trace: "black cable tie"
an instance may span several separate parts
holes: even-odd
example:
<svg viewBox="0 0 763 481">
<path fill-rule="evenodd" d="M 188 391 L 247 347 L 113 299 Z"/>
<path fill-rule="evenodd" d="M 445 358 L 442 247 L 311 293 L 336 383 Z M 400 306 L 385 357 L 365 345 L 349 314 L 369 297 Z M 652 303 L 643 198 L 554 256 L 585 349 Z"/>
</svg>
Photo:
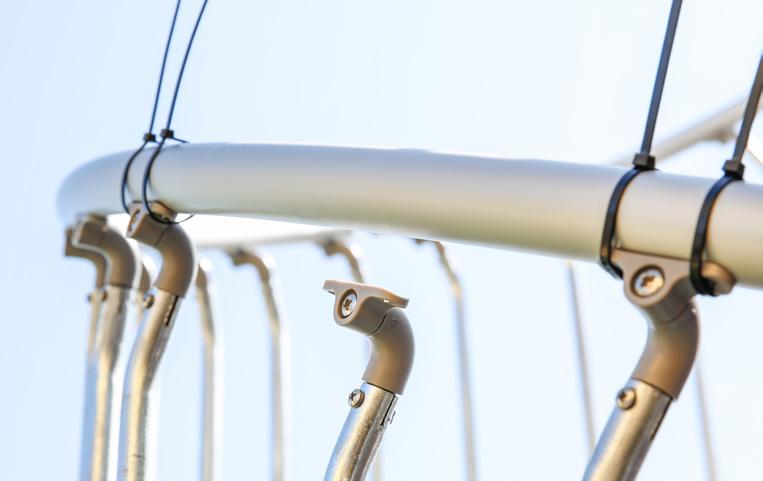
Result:
<svg viewBox="0 0 763 481">
<path fill-rule="evenodd" d="M 732 158 L 726 161 L 723 166 L 724 175 L 714 183 L 704 198 L 697 223 L 695 229 L 690 257 L 690 278 L 692 285 L 697 293 L 703 295 L 717 296 L 715 281 L 705 278 L 702 273 L 705 250 L 710 219 L 715 203 L 723 190 L 730 184 L 736 181 L 743 181 L 745 167 L 743 160 L 752 126 L 757 112 L 763 86 L 763 55 L 761 55 L 757 71 L 746 106 Z"/>
<path fill-rule="evenodd" d="M 655 170 L 656 159 L 651 153 L 652 143 L 672 48 L 676 33 L 682 0 L 673 0 L 667 26 L 654 85 L 640 152 L 634 155 L 632 163 L 633 167 L 622 176 L 616 185 L 611 195 L 606 214 L 599 252 L 599 261 L 603 268 L 614 277 L 619 279 L 623 277 L 622 270 L 611 262 L 611 257 L 616 228 L 617 215 L 622 198 L 627 188 L 636 177 L 643 172 Z"/>
</svg>

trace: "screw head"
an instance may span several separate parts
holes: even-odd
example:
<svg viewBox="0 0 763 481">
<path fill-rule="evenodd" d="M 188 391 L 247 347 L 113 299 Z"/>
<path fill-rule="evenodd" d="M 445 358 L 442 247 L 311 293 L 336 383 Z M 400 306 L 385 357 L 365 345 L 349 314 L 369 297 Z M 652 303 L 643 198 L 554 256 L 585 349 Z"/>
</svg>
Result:
<svg viewBox="0 0 763 481">
<path fill-rule="evenodd" d="M 622 388 L 618 393 L 616 399 L 617 406 L 621 409 L 625 410 L 629 409 L 635 405 L 636 399 L 636 393 L 634 389 L 630 388 Z"/>
<path fill-rule="evenodd" d="M 633 289 L 636 294 L 641 297 L 649 297 L 659 292 L 664 285 L 665 281 L 662 271 L 656 267 L 651 266 L 643 269 L 634 277 L 633 284 Z"/>
<path fill-rule="evenodd" d="M 144 296 L 143 303 L 143 308 L 145 309 L 149 309 L 153 304 L 155 299 L 153 295 L 151 294 L 147 294 Z"/>
<path fill-rule="evenodd" d="M 361 406 L 364 400 L 365 395 L 363 391 L 359 389 L 354 389 L 350 394 L 348 398 L 348 402 L 351 408 L 356 408 Z"/>
<path fill-rule="evenodd" d="M 341 316 L 345 318 L 351 315 L 357 305 L 357 294 L 353 291 L 349 291 L 340 302 L 340 312 Z"/>
</svg>

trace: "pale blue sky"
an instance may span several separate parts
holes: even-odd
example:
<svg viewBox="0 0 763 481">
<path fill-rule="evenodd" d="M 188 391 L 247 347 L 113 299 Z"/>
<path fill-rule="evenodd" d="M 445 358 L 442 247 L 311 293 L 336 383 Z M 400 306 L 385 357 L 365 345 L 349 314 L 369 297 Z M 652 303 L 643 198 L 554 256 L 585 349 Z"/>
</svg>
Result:
<svg viewBox="0 0 763 481">
<path fill-rule="evenodd" d="M 640 139 L 670 1 L 624 1 L 350 0 L 210 1 L 181 93 L 175 126 L 178 136 L 195 141 L 330 143 L 449 150 L 598 163 L 635 149 Z M 0 21 L 0 161 L 5 177 L 0 291 L 5 302 L 0 340 L 0 434 L 0 463 L 6 480 L 77 480 L 87 308 L 84 297 L 93 280 L 90 267 L 62 257 L 62 227 L 55 215 L 55 189 L 73 167 L 99 155 L 136 146 L 146 126 L 164 38 L 174 1 L 76 1 L 6 2 Z M 581 477 L 586 457 L 568 300 L 562 264 L 558 260 L 498 250 L 456 246 L 466 285 L 475 386 L 480 471 L 483 479 L 573 479 Z M 447 286 L 432 252 L 405 239 L 362 234 L 371 281 L 408 297 L 419 350 L 412 378 L 384 443 L 387 480 L 462 480 L 452 318 Z M 346 395 L 358 383 L 365 361 L 356 335 L 334 326 L 330 316 L 331 298 L 320 289 L 325 278 L 349 275 L 339 260 L 326 259 L 314 245 L 270 248 L 277 260 L 292 335 L 294 400 L 291 481 L 320 479 L 347 410 Z M 763 405 L 760 293 L 740 288 L 724 299 L 700 300 L 704 339 L 701 353 L 722 480 L 762 478 Z M 656 136 L 661 137 L 746 95 L 763 42 L 763 3 L 752 0 L 685 0 Z M 224 480 L 267 479 L 267 359 L 265 314 L 251 269 L 234 269 L 224 256 L 213 252 L 226 348 L 225 393 Z M 597 429 L 606 421 L 614 394 L 627 377 L 641 349 L 646 325 L 620 294 L 620 286 L 595 265 L 580 265 L 581 300 L 591 359 Z M 200 331 L 192 295 L 181 313 L 162 367 L 160 477 L 162 481 L 196 479 L 199 413 Z M 670 413 L 643 469 L 643 480 L 704 480 L 694 387 L 691 383 Z M 693 148 L 665 169 L 715 176 L 731 149 L 729 145 Z M 184 3 L 177 39 L 185 40 L 200 0 Z M 168 78 L 173 82 L 181 45 L 174 50 Z M 760 171 L 751 168 L 750 179 L 761 179 Z"/>
</svg>

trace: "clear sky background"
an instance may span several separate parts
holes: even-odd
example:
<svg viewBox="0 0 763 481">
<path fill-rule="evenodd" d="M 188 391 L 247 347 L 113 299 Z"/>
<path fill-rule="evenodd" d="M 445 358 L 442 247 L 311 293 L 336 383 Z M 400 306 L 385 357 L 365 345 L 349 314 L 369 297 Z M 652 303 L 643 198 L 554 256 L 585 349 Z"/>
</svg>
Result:
<svg viewBox="0 0 763 481">
<path fill-rule="evenodd" d="M 189 65 L 175 118 L 178 136 L 195 141 L 290 142 L 405 147 L 598 163 L 634 151 L 640 141 L 670 1 L 540 0 L 535 1 L 395 0 L 253 1 L 211 0 Z M 3 480 L 76 480 L 79 461 L 87 308 L 84 298 L 92 283 L 92 268 L 62 256 L 63 228 L 55 214 L 55 193 L 66 174 L 89 158 L 137 146 L 146 126 L 173 1 L 73 1 L 7 2 L 0 17 L 0 166 L 3 172 L 0 289 L 4 303 L 0 339 L 0 462 Z M 575 479 L 581 477 L 587 457 L 564 266 L 559 260 L 500 250 L 455 245 L 465 283 L 474 375 L 479 469 L 483 479 Z M 412 299 L 408 314 L 414 324 L 418 348 L 414 373 L 384 443 L 386 480 L 463 480 L 452 317 L 448 287 L 432 250 L 402 238 L 361 234 L 371 281 Z M 320 289 L 325 278 L 349 278 L 346 265 L 307 244 L 269 248 L 276 259 L 292 337 L 293 417 L 289 481 L 321 479 L 347 410 L 346 395 L 357 384 L 365 364 L 360 338 L 332 324 L 331 297 Z M 763 401 L 760 292 L 740 288 L 726 298 L 699 301 L 703 320 L 702 359 L 721 479 L 748 480 L 763 478 Z M 752 0 L 685 0 L 657 131 L 659 138 L 746 95 L 763 45 L 763 3 Z M 254 273 L 213 252 L 225 346 L 224 480 L 268 479 L 268 365 L 266 320 Z M 606 422 L 617 389 L 626 381 L 642 347 L 646 325 L 621 294 L 621 287 L 596 265 L 580 264 L 581 300 L 592 371 L 597 430 Z M 166 481 L 197 479 L 201 338 L 192 294 L 182 311 L 162 365 L 159 479 Z M 644 480 L 705 480 L 694 385 L 692 380 L 666 420 L 641 473 Z M 732 149 L 728 144 L 695 147 L 664 166 L 665 170 L 715 176 Z M 185 1 L 168 75 L 171 83 L 200 0 Z M 750 168 L 750 180 L 761 181 L 761 169 Z"/>
</svg>

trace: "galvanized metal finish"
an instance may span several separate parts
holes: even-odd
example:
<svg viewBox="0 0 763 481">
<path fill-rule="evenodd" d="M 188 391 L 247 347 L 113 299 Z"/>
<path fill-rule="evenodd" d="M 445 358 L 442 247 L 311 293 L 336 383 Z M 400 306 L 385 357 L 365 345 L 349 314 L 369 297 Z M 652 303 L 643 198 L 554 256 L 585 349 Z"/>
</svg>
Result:
<svg viewBox="0 0 763 481">
<path fill-rule="evenodd" d="M 707 481 L 717 481 L 718 477 L 713 442 L 712 430 L 710 424 L 710 418 L 708 410 L 701 364 L 698 362 L 695 366 L 694 374 L 696 391 L 695 392 L 698 404 L 700 427 L 703 445 L 703 451 Z"/>
<path fill-rule="evenodd" d="M 86 297 L 90 308 L 90 318 L 88 326 L 84 398 L 84 406 L 83 413 L 79 479 L 83 481 L 90 479 L 93 454 L 94 422 L 94 407 L 96 403 L 96 388 L 98 372 L 97 366 L 98 360 L 96 341 L 98 331 L 101 321 L 102 304 L 106 296 L 104 288 L 96 288 Z"/>
<path fill-rule="evenodd" d="M 594 450 L 596 442 L 596 437 L 588 362 L 586 345 L 579 303 L 579 296 L 573 262 L 566 260 L 565 267 L 569 290 L 575 345 L 575 350 L 578 372 L 580 379 L 581 404 L 583 409 L 583 416 L 585 428 L 586 441 L 590 452 Z"/>
<path fill-rule="evenodd" d="M 618 400 L 606 426 L 584 476 L 584 481 L 630 481 L 635 479 L 643 461 L 671 402 L 670 396 L 643 382 L 631 379 L 621 393 L 624 398 Z M 632 390 L 630 395 L 628 390 Z M 627 398 L 632 397 L 632 401 Z"/>
<path fill-rule="evenodd" d="M 231 254 L 233 262 L 237 265 L 245 263 L 251 264 L 256 268 L 260 281 L 261 288 L 267 311 L 270 337 L 271 365 L 271 472 L 273 481 L 283 481 L 287 476 L 288 446 L 287 432 L 289 428 L 286 414 L 290 409 L 290 384 L 288 364 L 288 336 L 284 327 L 279 299 L 277 293 L 277 280 L 273 273 L 275 262 L 272 257 L 259 255 L 253 252 L 240 250 Z"/>
<path fill-rule="evenodd" d="M 351 408 L 335 447 L 323 481 L 363 481 L 379 447 L 385 430 L 392 419 L 397 399 L 395 394 L 367 383 L 363 383 L 360 388 L 363 394 L 362 400 L 357 406 Z"/>
<path fill-rule="evenodd" d="M 205 259 L 200 259 L 196 283 L 196 293 L 201 321 L 203 344 L 202 412 L 200 471 L 202 481 L 213 481 L 220 478 L 221 439 L 222 429 L 222 348 L 219 336 L 219 330 L 216 326 L 216 318 L 214 304 L 214 286 L 211 282 L 211 264 Z"/>
<path fill-rule="evenodd" d="M 119 449 L 118 481 L 145 481 L 150 471 L 146 453 L 151 451 L 151 447 L 147 445 L 148 439 L 153 439 L 149 432 L 149 420 L 151 403 L 152 386 L 181 302 L 181 298 L 157 288 L 153 293 L 153 303 L 140 327 L 130 357 L 125 376 L 124 393 L 121 415 L 121 423 Z"/>
<path fill-rule="evenodd" d="M 445 246 L 440 242 L 434 241 L 440 263 L 446 273 L 451 289 L 455 312 L 455 318 L 457 353 L 457 360 L 459 368 L 459 380 L 461 393 L 463 446 L 465 459 L 466 477 L 467 481 L 476 481 L 478 477 L 477 470 L 476 448 L 472 394 L 470 367 L 470 358 L 466 325 L 466 315 L 464 303 L 462 282 L 449 253 Z"/>
<path fill-rule="evenodd" d="M 127 306 L 130 296 L 130 289 L 108 285 L 104 288 L 105 300 L 102 310 L 102 315 L 96 331 L 93 355 L 91 393 L 86 398 L 85 410 L 91 421 L 90 430 L 83 434 L 82 468 L 80 475 L 81 481 L 105 481 L 113 478 L 109 475 L 114 469 L 116 459 L 119 411 L 121 403 L 122 377 L 115 369 L 119 357 L 127 312 Z"/>
</svg>

